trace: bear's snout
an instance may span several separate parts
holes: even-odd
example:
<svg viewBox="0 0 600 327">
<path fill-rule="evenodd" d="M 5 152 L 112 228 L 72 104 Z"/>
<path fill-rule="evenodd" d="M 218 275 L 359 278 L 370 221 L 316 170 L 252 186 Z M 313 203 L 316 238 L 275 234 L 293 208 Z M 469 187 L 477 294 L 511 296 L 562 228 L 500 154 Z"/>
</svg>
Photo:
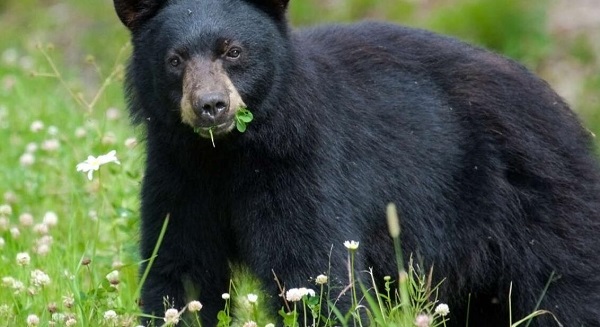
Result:
<svg viewBox="0 0 600 327">
<path fill-rule="evenodd" d="M 211 92 L 195 92 L 192 101 L 192 108 L 195 114 L 203 121 L 219 122 L 227 112 L 229 107 L 229 96 L 226 92 L 220 91 L 215 91 Z"/>
</svg>

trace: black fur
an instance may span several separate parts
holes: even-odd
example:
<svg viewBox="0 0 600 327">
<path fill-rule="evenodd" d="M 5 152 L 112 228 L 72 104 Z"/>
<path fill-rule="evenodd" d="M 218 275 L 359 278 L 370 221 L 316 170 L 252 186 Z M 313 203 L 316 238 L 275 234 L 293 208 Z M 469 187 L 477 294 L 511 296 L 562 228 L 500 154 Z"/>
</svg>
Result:
<svg viewBox="0 0 600 327">
<path fill-rule="evenodd" d="M 272 269 L 288 288 L 309 286 L 308 278 L 327 271 L 331 245 L 331 277 L 337 286 L 347 283 L 345 239 L 361 241 L 356 264 L 357 272 L 372 267 L 379 276 L 395 274 L 395 262 L 383 212 L 388 201 L 396 203 L 401 214 L 403 253 L 415 255 L 427 267 L 434 265 L 436 280 L 446 277 L 439 299 L 451 307 L 451 326 L 465 326 L 466 304 L 471 293 L 470 326 L 508 326 L 508 290 L 512 281 L 512 313 L 519 319 L 531 312 L 553 270 L 559 278 L 549 286 L 540 308 L 551 310 L 565 326 L 600 326 L 600 177 L 589 134 L 561 98 L 544 82 L 518 64 L 494 54 L 430 32 L 382 23 L 369 23 L 290 30 L 283 15 L 287 1 L 181 0 L 155 3 L 151 8 L 161 8 L 155 16 L 143 15 L 131 26 L 134 50 L 127 76 L 131 114 L 147 127 L 147 161 L 142 193 L 142 257 L 149 258 L 166 215 L 170 214 L 170 225 L 142 293 L 144 312 L 163 314 L 163 297 L 168 295 L 178 308 L 185 305 L 182 282 L 184 275 L 199 289 L 205 326 L 213 326 L 230 278 L 229 261 L 247 264 L 278 302 Z M 184 48 L 190 55 L 213 56 L 215 39 L 226 37 L 242 43 L 244 56 L 234 64 L 225 64 L 226 71 L 255 117 L 244 134 L 234 131 L 216 141 L 216 148 L 180 121 L 181 80 L 167 73 L 164 57 L 173 47 Z M 547 316 L 534 320 L 531 326 L 554 326 L 553 319 Z M 127 1 L 126 10 L 136 6 Z"/>
</svg>

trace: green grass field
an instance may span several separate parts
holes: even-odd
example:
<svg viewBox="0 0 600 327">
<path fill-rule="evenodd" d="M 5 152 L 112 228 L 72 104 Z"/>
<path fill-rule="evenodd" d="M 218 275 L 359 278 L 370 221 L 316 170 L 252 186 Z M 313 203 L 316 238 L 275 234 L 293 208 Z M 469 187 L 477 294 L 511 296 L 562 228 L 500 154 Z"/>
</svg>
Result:
<svg viewBox="0 0 600 327">
<path fill-rule="evenodd" d="M 41 326 L 136 326 L 139 310 L 136 301 L 139 292 L 138 269 L 141 260 L 137 253 L 139 213 L 138 195 L 144 158 L 142 130 L 129 124 L 121 87 L 124 66 L 129 52 L 127 32 L 117 19 L 110 0 L 79 1 L 5 0 L 0 5 L 0 147 L 0 276 L 0 326 L 19 326 L 36 325 L 36 316 Z M 322 18 L 312 14 L 318 1 L 292 1 L 292 19 L 298 24 L 308 24 L 316 21 L 348 21 L 364 16 L 386 18 L 454 33 L 472 41 L 489 46 L 522 60 L 545 76 L 552 76 L 552 58 L 582 69 L 575 80 L 577 92 L 574 103 L 592 131 L 599 131 L 600 103 L 597 92 L 600 86 L 598 49 L 593 47 L 590 36 L 584 33 L 573 38 L 555 38 L 545 29 L 543 0 L 536 8 L 511 7 L 503 0 L 511 29 L 505 34 L 493 33 L 494 27 L 479 28 L 481 35 L 472 35 L 470 27 L 479 26 L 494 9 L 490 1 L 479 1 L 483 5 L 478 7 L 471 1 L 451 10 L 442 4 L 432 8 L 419 7 L 415 1 L 399 1 L 393 8 L 382 6 L 380 2 L 363 0 L 322 8 Z M 248 293 L 260 293 L 260 287 L 245 274 L 241 273 L 234 292 L 247 311 L 240 310 L 238 326 L 254 318 L 263 327 L 277 314 L 260 312 L 259 318 L 245 299 Z M 119 163 L 106 163 L 89 180 L 87 174 L 76 170 L 76 165 L 91 156 L 106 154 L 114 149 Z M 407 322 L 411 326 L 420 310 L 434 316 L 442 326 L 441 317 L 433 313 L 433 302 L 413 309 L 408 319 L 392 304 L 387 305 L 386 322 Z M 411 280 L 416 283 L 414 289 L 424 288 L 421 276 L 416 274 Z M 297 285 L 313 288 L 318 291 L 317 285 Z"/>
</svg>

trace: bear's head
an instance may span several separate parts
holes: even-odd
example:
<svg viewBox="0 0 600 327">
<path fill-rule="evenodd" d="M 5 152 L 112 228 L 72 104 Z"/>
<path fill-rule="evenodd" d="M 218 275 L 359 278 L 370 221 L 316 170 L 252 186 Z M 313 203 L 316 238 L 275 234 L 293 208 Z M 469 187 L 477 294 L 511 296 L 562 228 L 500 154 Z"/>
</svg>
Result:
<svg viewBox="0 0 600 327">
<path fill-rule="evenodd" d="M 278 60 L 288 52 L 288 35 L 286 18 L 287 0 L 113 0 L 118 17 L 132 33 L 133 52 L 127 75 L 130 108 L 133 116 L 137 121 L 145 120 L 171 128 L 182 128 L 193 131 L 206 138 L 226 135 L 234 129 L 236 111 L 246 107 L 253 113 L 267 99 L 283 69 Z"/>
</svg>

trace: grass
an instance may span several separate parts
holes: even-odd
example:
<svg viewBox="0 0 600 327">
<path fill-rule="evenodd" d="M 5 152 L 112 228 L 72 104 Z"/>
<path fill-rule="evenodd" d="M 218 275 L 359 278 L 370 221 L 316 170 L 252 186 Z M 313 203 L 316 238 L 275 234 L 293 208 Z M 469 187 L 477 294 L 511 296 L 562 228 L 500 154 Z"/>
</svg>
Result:
<svg viewBox="0 0 600 327">
<path fill-rule="evenodd" d="M 24 326 L 38 318 L 40 326 L 136 326 L 139 313 L 137 302 L 140 287 L 138 269 L 141 262 L 137 252 L 137 231 L 139 222 L 138 197 L 144 154 L 140 145 L 141 131 L 130 126 L 124 104 L 121 84 L 124 60 L 129 51 L 126 32 L 114 14 L 111 1 L 66 1 L 56 4 L 45 1 L 24 0 L 3 2 L 0 6 L 0 24 L 3 36 L 0 40 L 0 138 L 2 142 L 0 161 L 0 275 L 0 326 Z M 379 297 L 368 296 L 375 281 L 352 289 L 355 307 L 365 318 L 363 324 L 412 326 L 421 314 L 437 319 L 437 324 L 443 327 L 443 318 L 435 313 L 435 287 L 424 272 L 410 267 L 399 267 L 399 277 L 387 279 Z M 262 305 L 259 282 L 239 267 L 220 317 L 223 326 L 240 325 L 252 320 L 264 325 L 273 321 L 277 313 L 266 312 Z M 374 17 L 399 18 L 416 24 L 420 9 L 411 1 L 401 1 L 391 11 L 376 1 L 352 1 L 353 6 L 327 8 L 324 19 L 352 20 L 365 11 Z M 332 300 L 326 284 L 294 285 L 313 288 L 317 293 L 314 297 L 304 295 L 283 310 L 288 325 L 293 326 L 293 307 L 307 307 L 309 313 L 318 309 L 315 300 L 323 301 Z M 591 73 L 598 68 L 598 56 L 582 35 L 570 54 Z M 92 155 L 96 157 L 114 150 L 120 163 L 104 164 L 88 181 L 87 174 L 76 171 L 76 165 Z M 312 23 L 315 1 L 292 1 L 295 22 Z M 337 317 L 352 326 L 360 323 L 354 311 L 349 315 L 332 310 L 316 316 L 320 323 Z M 581 90 L 591 94 L 600 84 L 596 74 L 590 73 Z M 595 120 L 600 110 L 591 101 L 583 115 Z M 431 24 L 440 29 L 454 29 L 443 25 L 432 13 Z M 248 302 L 247 294 L 258 294 L 257 306 Z M 230 311 L 234 305 L 238 307 L 236 320 L 231 320 Z M 507 47 L 517 44 L 517 37 L 508 39 Z M 472 15 L 483 15 L 473 4 Z M 393 290 L 398 283 L 402 285 L 397 295 Z M 367 279 L 369 273 L 354 271 Z M 541 60 L 536 52 L 533 60 Z M 453 18 L 462 15 L 453 11 Z"/>
</svg>

